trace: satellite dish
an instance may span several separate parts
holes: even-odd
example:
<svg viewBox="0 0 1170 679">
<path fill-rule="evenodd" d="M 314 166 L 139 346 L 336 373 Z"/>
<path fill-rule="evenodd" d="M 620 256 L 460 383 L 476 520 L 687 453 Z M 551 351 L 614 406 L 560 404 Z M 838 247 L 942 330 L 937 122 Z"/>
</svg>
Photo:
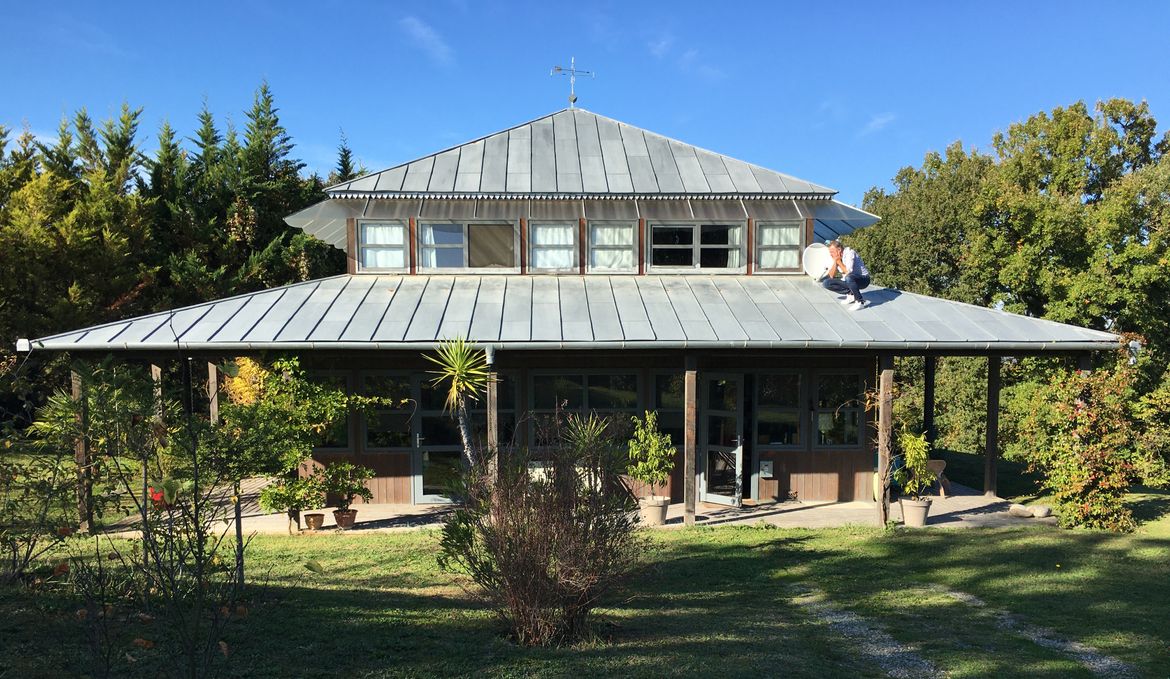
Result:
<svg viewBox="0 0 1170 679">
<path fill-rule="evenodd" d="M 816 280 L 821 280 L 832 262 L 832 257 L 827 246 L 821 243 L 814 243 L 805 248 L 802 260 L 805 273 Z"/>
</svg>

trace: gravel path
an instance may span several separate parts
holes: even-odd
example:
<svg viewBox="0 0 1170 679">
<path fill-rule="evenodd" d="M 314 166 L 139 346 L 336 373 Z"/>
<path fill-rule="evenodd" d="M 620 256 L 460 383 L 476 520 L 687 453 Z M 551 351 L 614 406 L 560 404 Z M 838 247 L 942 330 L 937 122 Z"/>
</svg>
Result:
<svg viewBox="0 0 1170 679">
<path fill-rule="evenodd" d="M 1135 677 L 1139 675 L 1132 666 L 1083 643 L 1063 638 L 1051 630 L 1027 622 L 1020 617 L 1009 612 L 992 608 L 976 596 L 971 594 L 937 585 L 927 588 L 941 593 L 969 606 L 983 609 L 986 613 L 994 618 L 999 628 L 1026 638 L 1038 645 L 1061 653 L 1076 661 L 1098 676 L 1116 678 Z"/>
<path fill-rule="evenodd" d="M 859 652 L 873 661 L 891 677 L 898 679 L 929 679 L 945 675 L 929 661 L 917 654 L 914 649 L 895 640 L 884 631 L 852 612 L 835 607 L 822 591 L 804 585 L 794 587 L 794 602 L 818 620 L 826 624 L 835 632 L 850 641 Z"/>
</svg>

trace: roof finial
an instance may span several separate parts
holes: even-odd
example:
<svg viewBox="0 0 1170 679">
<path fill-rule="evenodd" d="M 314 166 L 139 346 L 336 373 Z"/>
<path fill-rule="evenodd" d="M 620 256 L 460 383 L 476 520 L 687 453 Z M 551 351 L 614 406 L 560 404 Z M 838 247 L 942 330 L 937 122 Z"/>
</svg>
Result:
<svg viewBox="0 0 1170 679">
<path fill-rule="evenodd" d="M 569 108 L 573 109 L 577 100 L 575 93 L 575 83 L 577 74 L 587 75 L 594 79 L 596 75 L 595 72 L 575 69 L 575 57 L 571 57 L 570 66 L 568 69 L 561 66 L 554 66 L 550 72 L 550 76 L 558 74 L 565 75 L 569 75 L 570 83 Z"/>
</svg>

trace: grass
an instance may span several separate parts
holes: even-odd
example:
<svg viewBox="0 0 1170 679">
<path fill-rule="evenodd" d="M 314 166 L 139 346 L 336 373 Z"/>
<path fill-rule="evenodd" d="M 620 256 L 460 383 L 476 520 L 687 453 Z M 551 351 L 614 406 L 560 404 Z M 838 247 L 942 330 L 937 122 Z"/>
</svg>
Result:
<svg viewBox="0 0 1170 679">
<path fill-rule="evenodd" d="M 257 586 L 247 617 L 234 622 L 225 633 L 232 655 L 224 673 L 230 677 L 553 676 L 729 676 L 881 677 L 879 669 L 791 601 L 792 585 L 805 582 L 825 591 L 833 602 L 885 627 L 895 639 L 916 645 L 924 656 L 955 677 L 1085 677 L 1088 672 L 1070 659 L 996 627 L 994 617 L 928 589 L 939 585 L 974 594 L 988 603 L 1133 664 L 1145 676 L 1165 676 L 1170 663 L 1170 586 L 1170 493 L 1138 498 L 1148 523 L 1135 535 L 1119 535 L 1038 527 L 1024 529 L 885 532 L 864 528 L 813 531 L 754 528 L 721 528 L 658 532 L 659 551 L 626 591 L 597 612 L 595 640 L 572 648 L 522 649 L 509 642 L 499 621 L 462 587 L 466 581 L 436 569 L 437 534 L 430 532 L 256 537 L 248 566 Z M 87 649 L 71 604 L 61 593 L 0 592 L 0 677 L 84 676 Z M 124 671 L 156 677 L 163 649 L 126 648 L 139 660 Z M 126 636 L 151 637 L 152 627 L 135 623 Z M 322 563 L 324 574 L 310 573 L 302 564 L 311 559 Z"/>
</svg>

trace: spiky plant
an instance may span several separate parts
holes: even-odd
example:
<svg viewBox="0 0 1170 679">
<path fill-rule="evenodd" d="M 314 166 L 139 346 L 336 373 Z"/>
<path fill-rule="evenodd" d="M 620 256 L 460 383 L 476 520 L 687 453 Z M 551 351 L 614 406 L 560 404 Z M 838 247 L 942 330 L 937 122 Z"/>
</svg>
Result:
<svg viewBox="0 0 1170 679">
<path fill-rule="evenodd" d="M 434 375 L 432 386 L 446 389 L 445 410 L 453 414 L 457 420 L 463 446 L 464 462 L 470 468 L 479 462 L 473 450 L 467 403 L 479 400 L 480 396 L 486 389 L 489 377 L 485 352 L 463 338 L 441 340 L 433 356 L 426 355 L 427 360 L 438 366 L 437 370 L 428 371 Z"/>
</svg>

